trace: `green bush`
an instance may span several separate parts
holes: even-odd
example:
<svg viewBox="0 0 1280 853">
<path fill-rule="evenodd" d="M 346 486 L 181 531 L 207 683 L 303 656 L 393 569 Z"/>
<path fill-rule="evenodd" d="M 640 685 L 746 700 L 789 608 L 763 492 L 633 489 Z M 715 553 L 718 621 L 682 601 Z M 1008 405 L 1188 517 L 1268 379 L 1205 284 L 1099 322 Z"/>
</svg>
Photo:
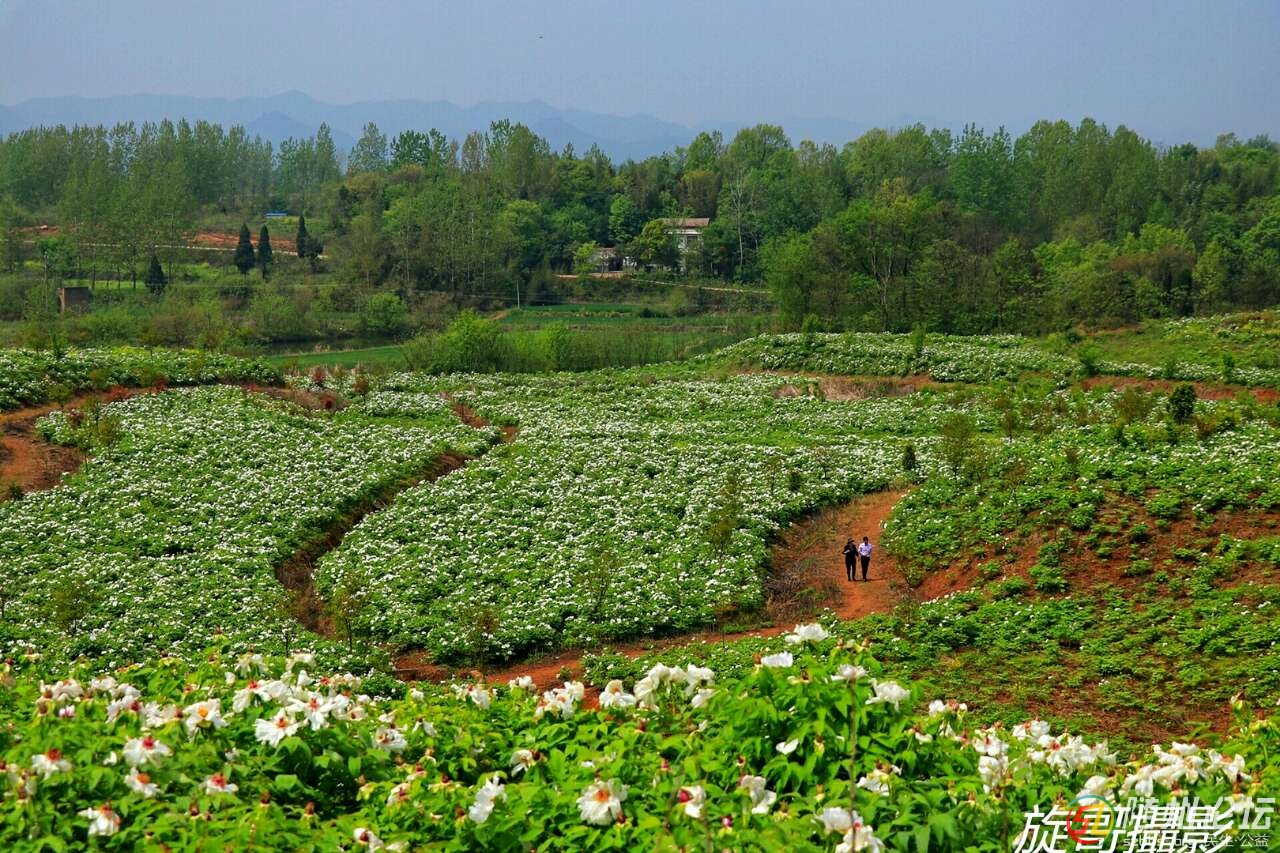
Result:
<svg viewBox="0 0 1280 853">
<path fill-rule="evenodd" d="M 1177 423 L 1186 423 L 1190 421 L 1194 413 L 1197 396 L 1193 385 L 1183 383 L 1176 388 L 1168 399 L 1168 408 L 1171 418 Z"/>
<path fill-rule="evenodd" d="M 1030 568 L 1029 572 L 1035 587 L 1038 591 L 1050 593 L 1063 592 L 1067 587 L 1067 583 L 1060 566 L 1038 564 Z"/>
</svg>

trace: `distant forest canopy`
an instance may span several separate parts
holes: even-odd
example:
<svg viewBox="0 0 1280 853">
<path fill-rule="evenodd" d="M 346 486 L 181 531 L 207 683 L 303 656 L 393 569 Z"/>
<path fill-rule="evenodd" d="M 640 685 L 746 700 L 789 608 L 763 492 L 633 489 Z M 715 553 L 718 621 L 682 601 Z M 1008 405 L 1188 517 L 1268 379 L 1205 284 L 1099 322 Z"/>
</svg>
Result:
<svg viewBox="0 0 1280 853">
<path fill-rule="evenodd" d="M 780 127 L 760 124 L 728 139 L 706 132 L 669 154 L 615 164 L 597 149 L 555 151 L 523 125 L 499 122 L 458 142 L 433 131 L 384 136 L 372 123 L 345 158 L 324 125 L 313 138 L 287 140 L 278 146 L 206 122 L 30 129 L 0 140 L 0 264 L 13 269 L 26 250 L 22 226 L 57 222 L 80 269 L 144 271 L 153 252 L 171 261 L 189 232 L 204 224 L 260 220 L 269 209 L 303 215 L 325 249 L 327 266 L 362 288 L 449 292 L 455 299 L 551 280 L 550 272 L 585 271 L 597 246 L 613 246 L 649 267 L 676 266 L 673 238 L 655 220 L 676 216 L 711 217 L 700 241 L 684 260 L 689 276 L 767 284 L 788 327 L 909 329 L 919 325 L 945 332 L 1044 331 L 1077 322 L 1102 324 L 1280 303 L 1280 145 L 1263 136 L 1246 141 L 1224 134 L 1212 148 L 1157 146 L 1122 126 L 1113 130 L 1087 118 L 1078 123 L 1041 121 L 1019 138 L 970 126 L 960 135 L 919 126 L 869 132 L 841 147 L 791 142 Z"/>
</svg>

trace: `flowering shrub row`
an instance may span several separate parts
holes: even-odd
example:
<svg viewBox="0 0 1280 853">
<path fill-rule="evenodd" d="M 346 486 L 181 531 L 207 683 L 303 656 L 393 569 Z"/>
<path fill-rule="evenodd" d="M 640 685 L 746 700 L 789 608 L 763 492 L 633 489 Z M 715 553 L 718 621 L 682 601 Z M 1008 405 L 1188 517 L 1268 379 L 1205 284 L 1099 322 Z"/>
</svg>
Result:
<svg viewBox="0 0 1280 853">
<path fill-rule="evenodd" d="M 802 371 L 849 375 L 899 375 L 926 374 L 937 381 L 974 383 L 1010 379 L 1033 373 L 1062 377 L 1079 375 L 1084 367 L 1079 359 L 1041 349 L 1028 339 L 1013 335 L 967 336 L 929 335 L 918 353 L 909 335 L 882 333 L 792 333 L 754 337 L 733 345 L 705 358 L 773 370 Z M 1093 367 L 1100 374 L 1195 381 L 1218 381 L 1224 378 L 1222 365 L 1185 362 L 1162 365 L 1100 360 Z M 1231 380 L 1250 385 L 1280 387 L 1280 369 L 1242 366 L 1232 370 Z"/>
<path fill-rule="evenodd" d="M 716 356 L 735 363 L 775 370 L 811 371 L 847 375 L 896 375 L 927 374 L 935 380 L 949 382 L 985 382 L 997 379 L 1015 379 L 1025 373 L 1045 373 L 1070 376 L 1075 372 L 1078 362 L 1066 356 L 1052 354 L 1032 346 L 1023 338 L 1013 335 L 987 336 L 954 336 L 930 335 L 921 352 L 917 354 L 908 335 L 884 333 L 791 333 L 751 338 L 720 351 Z"/>
<path fill-rule="evenodd" d="M 279 371 L 264 362 L 238 358 L 217 353 L 161 349 L 117 348 L 108 350 L 98 349 L 71 350 L 61 354 L 23 350 L 0 350 L 0 410 L 47 402 L 53 395 L 105 389 L 114 385 L 149 386 L 158 382 L 175 385 L 191 385 L 236 381 L 272 384 L 281 381 Z"/>
</svg>

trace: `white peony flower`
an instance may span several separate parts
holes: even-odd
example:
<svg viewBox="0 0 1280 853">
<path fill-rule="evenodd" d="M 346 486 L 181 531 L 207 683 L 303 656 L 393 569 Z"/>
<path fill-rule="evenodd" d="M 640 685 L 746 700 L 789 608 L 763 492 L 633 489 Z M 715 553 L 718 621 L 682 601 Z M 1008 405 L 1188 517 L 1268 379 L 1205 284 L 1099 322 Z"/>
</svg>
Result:
<svg viewBox="0 0 1280 853">
<path fill-rule="evenodd" d="M 792 633 L 785 636 L 785 641 L 789 644 L 796 644 L 809 642 L 816 643 L 822 642 L 830 637 L 830 633 L 817 622 L 803 625 L 796 625 Z"/>
<path fill-rule="evenodd" d="M 888 782 L 891 775 L 877 769 L 859 779 L 856 787 L 884 796 L 890 793 Z"/>
<path fill-rule="evenodd" d="M 1233 758 L 1219 753 L 1215 750 L 1209 751 L 1210 769 L 1221 774 L 1227 782 L 1233 783 L 1237 781 L 1247 783 L 1252 780 L 1251 775 L 1245 772 L 1245 761 L 1242 755 L 1237 754 Z"/>
<path fill-rule="evenodd" d="M 717 692 L 715 689 L 709 688 L 698 690 L 690 701 L 690 705 L 694 708 L 703 708 Z"/>
<path fill-rule="evenodd" d="M 532 677 L 526 674 L 509 680 L 507 685 L 509 689 L 515 690 L 518 689 L 528 692 L 532 692 L 537 688 Z"/>
<path fill-rule="evenodd" d="M 474 803 L 468 811 L 468 815 L 472 821 L 478 824 L 485 822 L 491 814 L 497 800 L 505 798 L 504 785 L 495 773 L 477 792 Z"/>
<path fill-rule="evenodd" d="M 857 851 L 870 851 L 876 853 L 883 851 L 883 843 L 875 837 L 870 826 L 866 825 L 857 812 L 834 807 L 825 809 L 817 818 L 821 822 L 828 833 L 835 832 L 843 834 L 842 841 L 835 849 L 839 853 L 857 853 Z"/>
<path fill-rule="evenodd" d="M 786 742 L 779 742 L 776 746 L 776 751 L 784 755 L 790 755 L 795 751 L 799 744 L 799 739 L 794 739 Z"/>
<path fill-rule="evenodd" d="M 984 789 L 988 791 L 1002 783 L 1008 770 L 1007 758 L 1003 756 L 998 758 L 988 755 L 984 755 L 979 758 L 978 769 L 979 775 L 984 785 Z"/>
<path fill-rule="evenodd" d="M 128 764 L 135 767 L 172 754 L 170 748 L 149 734 L 141 738 L 135 738 L 127 741 L 122 751 L 123 756 Z"/>
<path fill-rule="evenodd" d="M 860 666 L 846 663 L 841 665 L 831 677 L 831 681 L 846 681 L 850 682 L 858 680 L 867 675 L 867 670 Z"/>
<path fill-rule="evenodd" d="M 1079 799 L 1086 796 L 1099 797 L 1105 796 L 1111 786 L 1111 781 L 1109 777 L 1101 775 L 1094 775 L 1089 778 L 1074 799 Z"/>
<path fill-rule="evenodd" d="M 60 750 L 51 748 L 48 752 L 34 755 L 31 761 L 33 770 L 40 775 L 43 780 L 57 773 L 71 771 L 72 767 L 71 763 L 61 756 Z"/>
<path fill-rule="evenodd" d="M 280 709 L 273 718 L 255 720 L 255 737 L 260 742 L 276 747 L 287 737 L 294 735 L 300 727 L 298 723 L 287 711 Z"/>
<path fill-rule="evenodd" d="M 88 836 L 101 836 L 108 837 L 113 835 L 120 829 L 121 819 L 112 809 L 109 803 L 100 807 L 86 809 L 79 812 L 79 816 L 89 819 L 90 823 L 88 830 Z"/>
<path fill-rule="evenodd" d="M 311 730 L 316 731 L 323 729 L 328 725 L 328 717 L 334 707 L 332 701 L 317 693 L 306 693 L 301 697 L 295 697 L 291 699 L 286 707 L 291 712 L 301 714 L 303 719 L 310 725 Z"/>
<path fill-rule="evenodd" d="M 773 668 L 788 668 L 792 666 L 794 662 L 793 654 L 786 652 L 781 652 L 772 655 L 766 656 L 761 659 L 761 664 L 766 667 Z"/>
<path fill-rule="evenodd" d="M 131 789 L 145 798 L 150 798 L 155 796 L 158 792 L 158 786 L 152 782 L 149 775 L 139 771 L 136 766 L 131 768 L 125 778 L 125 784 Z"/>
<path fill-rule="evenodd" d="M 215 773 L 205 779 L 202 786 L 205 793 L 210 795 L 223 794 L 233 794 L 238 790 L 238 786 L 229 782 L 225 776 L 221 773 Z"/>
<path fill-rule="evenodd" d="M 817 820 L 822 824 L 826 832 L 830 833 L 834 832 L 843 833 L 849 830 L 858 814 L 847 809 L 836 807 L 828 807 L 817 816 Z"/>
<path fill-rule="evenodd" d="M 872 680 L 874 695 L 866 700 L 866 705 L 883 704 L 892 704 L 895 710 L 898 710 L 901 702 L 909 697 L 909 692 L 894 681 L 880 681 Z"/>
<path fill-rule="evenodd" d="M 535 762 L 535 756 L 533 751 L 528 749 L 518 749 L 513 752 L 510 762 L 513 775 L 521 773 L 529 769 Z"/>
<path fill-rule="evenodd" d="M 219 699 L 214 698 L 195 703 L 184 709 L 183 716 L 184 724 L 189 736 L 193 736 L 198 729 L 207 727 L 220 728 L 224 727 L 226 723 L 221 714 Z"/>
<path fill-rule="evenodd" d="M 622 681 L 615 679 L 608 682 L 600 695 L 599 704 L 601 708 L 627 708 L 635 705 L 638 700 L 635 696 L 625 691 Z"/>
<path fill-rule="evenodd" d="M 386 848 L 385 842 L 370 830 L 364 827 L 357 827 L 353 832 L 353 838 L 357 843 L 365 846 L 371 851 L 376 851 Z"/>
<path fill-rule="evenodd" d="M 678 802 L 682 804 L 685 814 L 689 817 L 700 820 L 706 797 L 705 791 L 702 786 L 694 785 L 681 787 L 677 796 Z"/>
<path fill-rule="evenodd" d="M 778 797 L 776 793 L 767 789 L 767 781 L 764 777 L 751 775 L 743 775 L 740 779 L 738 785 L 739 789 L 748 791 L 752 805 L 752 814 L 767 814 Z"/>
<path fill-rule="evenodd" d="M 398 753 L 404 751 L 408 745 L 404 735 L 397 729 L 393 727 L 382 727 L 375 730 L 374 745 L 390 753 Z"/>
<path fill-rule="evenodd" d="M 589 824 L 603 826 L 618 821 L 622 814 L 622 803 L 627 797 L 628 787 L 611 779 L 606 781 L 597 781 L 588 786 L 578 798 L 578 806 L 582 820 Z"/>
</svg>

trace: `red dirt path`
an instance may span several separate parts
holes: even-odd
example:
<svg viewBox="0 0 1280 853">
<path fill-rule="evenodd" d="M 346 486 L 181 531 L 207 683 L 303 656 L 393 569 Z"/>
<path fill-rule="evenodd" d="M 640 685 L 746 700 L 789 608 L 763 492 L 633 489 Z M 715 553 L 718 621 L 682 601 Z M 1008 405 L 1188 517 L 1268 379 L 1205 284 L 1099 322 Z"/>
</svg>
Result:
<svg viewBox="0 0 1280 853">
<path fill-rule="evenodd" d="M 828 606 L 839 619 L 846 620 L 891 610 L 911 594 L 895 562 L 878 548 L 871 562 L 868 582 L 847 582 L 841 549 L 846 538 L 867 535 L 875 543 L 884 523 L 904 492 L 888 491 L 865 495 L 845 505 L 830 508 L 792 527 L 781 538 L 771 553 L 775 573 L 804 563 L 814 585 L 836 591 Z M 569 649 L 524 663 L 499 667 L 482 672 L 474 669 L 455 670 L 431 663 L 423 653 L 408 653 L 397 660 L 397 675 L 406 680 L 445 681 L 458 674 L 483 677 L 496 684 L 519 676 L 530 675 L 539 689 L 546 689 L 561 681 L 561 672 L 567 670 L 575 678 L 582 678 L 582 656 L 588 649 Z M 775 636 L 791 630 L 796 622 L 778 620 L 771 626 L 752 631 L 726 632 L 713 630 L 609 646 L 613 651 L 634 658 L 665 648 L 699 642 L 723 642 L 746 638 Z M 588 706 L 594 701 L 594 691 L 588 691 Z"/>
</svg>

